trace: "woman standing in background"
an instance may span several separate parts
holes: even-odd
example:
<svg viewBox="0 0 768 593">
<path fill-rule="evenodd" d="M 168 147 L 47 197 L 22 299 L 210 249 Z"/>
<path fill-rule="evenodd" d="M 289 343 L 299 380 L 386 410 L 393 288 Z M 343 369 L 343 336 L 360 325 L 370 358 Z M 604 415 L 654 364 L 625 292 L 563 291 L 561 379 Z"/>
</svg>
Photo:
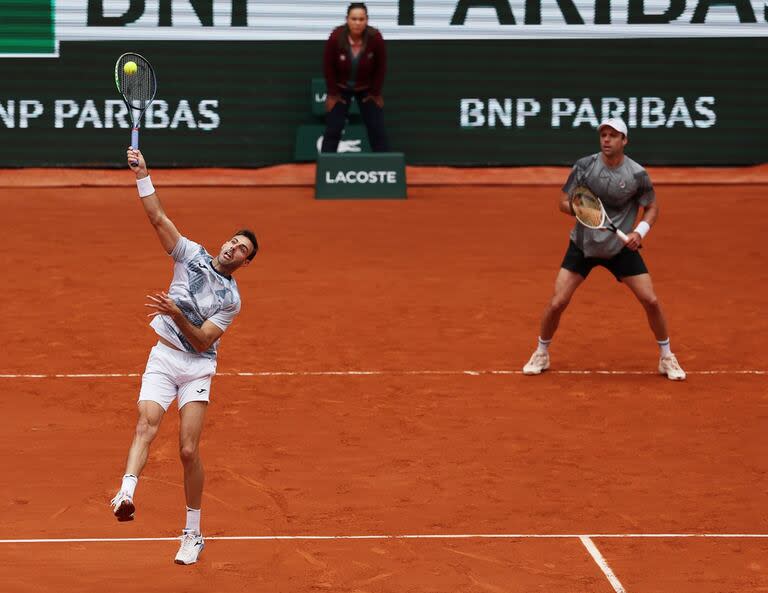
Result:
<svg viewBox="0 0 768 593">
<path fill-rule="evenodd" d="M 327 90 L 326 107 L 326 125 L 321 152 L 336 152 L 345 126 L 352 98 L 358 101 L 361 115 L 367 130 L 373 152 L 388 152 L 389 146 L 384 126 L 382 89 L 386 71 L 386 47 L 381 32 L 368 25 L 368 13 L 366 5 L 360 1 L 348 5 L 346 24 L 334 29 L 326 43 L 324 54 L 324 72 Z"/>
</svg>

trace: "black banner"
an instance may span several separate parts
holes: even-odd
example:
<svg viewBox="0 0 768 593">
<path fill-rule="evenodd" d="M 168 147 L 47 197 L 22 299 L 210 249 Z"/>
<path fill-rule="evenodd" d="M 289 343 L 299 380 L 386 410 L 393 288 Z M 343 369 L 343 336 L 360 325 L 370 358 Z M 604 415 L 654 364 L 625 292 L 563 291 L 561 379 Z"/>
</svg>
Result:
<svg viewBox="0 0 768 593">
<path fill-rule="evenodd" d="M 768 115 L 764 106 L 768 97 L 768 55 L 765 38 L 689 39 L 448 40 L 389 41 L 389 72 L 384 89 L 386 123 L 393 150 L 405 152 L 408 164 L 489 165 L 568 165 L 578 156 L 597 149 L 596 123 L 606 115 L 621 115 L 629 125 L 628 153 L 644 164 L 741 165 L 768 161 Z M 123 166 L 124 150 L 130 139 L 129 121 L 113 82 L 114 59 L 126 50 L 141 53 L 152 61 L 158 80 L 157 101 L 148 112 L 142 127 L 141 146 L 152 166 L 263 166 L 293 161 L 298 127 L 323 122 L 312 110 L 312 79 L 321 76 L 322 41 L 270 41 L 100 42 L 61 41 L 58 58 L 0 58 L 0 135 L 0 166 Z"/>
</svg>

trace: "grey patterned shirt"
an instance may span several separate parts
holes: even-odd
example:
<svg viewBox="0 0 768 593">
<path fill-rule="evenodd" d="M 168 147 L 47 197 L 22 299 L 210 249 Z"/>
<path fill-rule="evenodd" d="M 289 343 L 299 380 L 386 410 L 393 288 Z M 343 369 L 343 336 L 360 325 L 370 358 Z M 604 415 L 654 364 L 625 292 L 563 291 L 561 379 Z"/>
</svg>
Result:
<svg viewBox="0 0 768 593">
<path fill-rule="evenodd" d="M 238 289 L 234 278 L 219 274 L 212 266 L 212 256 L 200 245 L 182 236 L 170 254 L 175 261 L 173 278 L 168 293 L 187 319 L 196 327 L 200 327 L 204 321 L 209 320 L 221 329 L 226 330 L 240 310 L 241 303 Z M 158 335 L 169 341 L 182 351 L 197 353 L 172 319 L 165 315 L 156 315 L 150 324 Z M 216 340 L 208 350 L 199 354 L 206 358 L 216 359 L 218 345 L 220 340 Z"/>
<path fill-rule="evenodd" d="M 643 167 L 625 155 L 621 164 L 613 169 L 605 165 L 600 152 L 577 160 L 568 179 L 562 189 L 567 195 L 578 185 L 586 185 L 602 202 L 608 215 L 616 226 L 627 234 L 632 231 L 640 206 L 646 207 L 655 201 L 655 192 L 649 176 Z M 614 233 L 603 230 L 595 230 L 587 228 L 577 222 L 570 234 L 570 238 L 584 253 L 586 257 L 611 258 L 620 252 L 624 245 L 621 239 Z"/>
</svg>

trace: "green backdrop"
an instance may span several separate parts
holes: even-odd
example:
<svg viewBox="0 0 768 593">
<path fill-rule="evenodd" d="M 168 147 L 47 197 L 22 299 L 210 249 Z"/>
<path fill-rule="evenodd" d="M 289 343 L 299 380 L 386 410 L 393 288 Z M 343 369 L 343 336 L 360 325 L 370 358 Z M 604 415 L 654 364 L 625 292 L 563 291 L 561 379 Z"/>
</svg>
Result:
<svg viewBox="0 0 768 593">
<path fill-rule="evenodd" d="M 389 72 L 384 90 L 387 126 L 393 150 L 405 152 L 408 164 L 489 165 L 568 165 L 578 156 L 597 149 L 595 125 L 604 104 L 637 106 L 637 121 L 630 121 L 628 153 L 644 164 L 741 165 L 768 161 L 768 76 L 768 55 L 766 38 L 694 39 L 389 40 Z M 113 80 L 114 60 L 128 49 L 146 55 L 157 69 L 159 111 L 141 132 L 141 146 L 153 166 L 219 166 L 254 167 L 293 161 L 297 127 L 319 121 L 311 112 L 311 79 L 321 74 L 322 41 L 239 41 L 132 42 L 60 41 L 58 58 L 0 58 L 0 166 L 120 166 L 131 134 L 114 115 L 120 108 Z M 572 113 L 553 121 L 552 104 Z"/>
</svg>

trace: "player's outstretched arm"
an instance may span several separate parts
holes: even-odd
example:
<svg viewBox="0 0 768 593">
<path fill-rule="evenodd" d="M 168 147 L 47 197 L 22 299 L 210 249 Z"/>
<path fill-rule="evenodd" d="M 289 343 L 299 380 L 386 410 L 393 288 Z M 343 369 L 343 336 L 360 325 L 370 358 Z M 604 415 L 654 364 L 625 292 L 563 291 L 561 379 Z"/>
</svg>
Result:
<svg viewBox="0 0 768 593">
<path fill-rule="evenodd" d="M 141 152 L 129 146 L 127 153 L 128 165 L 136 175 L 142 204 L 150 222 L 153 226 L 164 249 L 170 254 L 178 242 L 181 235 L 173 223 L 166 215 L 150 181 L 148 172 L 145 160 Z M 142 185 L 145 191 L 152 192 L 145 195 L 142 190 Z"/>
</svg>

